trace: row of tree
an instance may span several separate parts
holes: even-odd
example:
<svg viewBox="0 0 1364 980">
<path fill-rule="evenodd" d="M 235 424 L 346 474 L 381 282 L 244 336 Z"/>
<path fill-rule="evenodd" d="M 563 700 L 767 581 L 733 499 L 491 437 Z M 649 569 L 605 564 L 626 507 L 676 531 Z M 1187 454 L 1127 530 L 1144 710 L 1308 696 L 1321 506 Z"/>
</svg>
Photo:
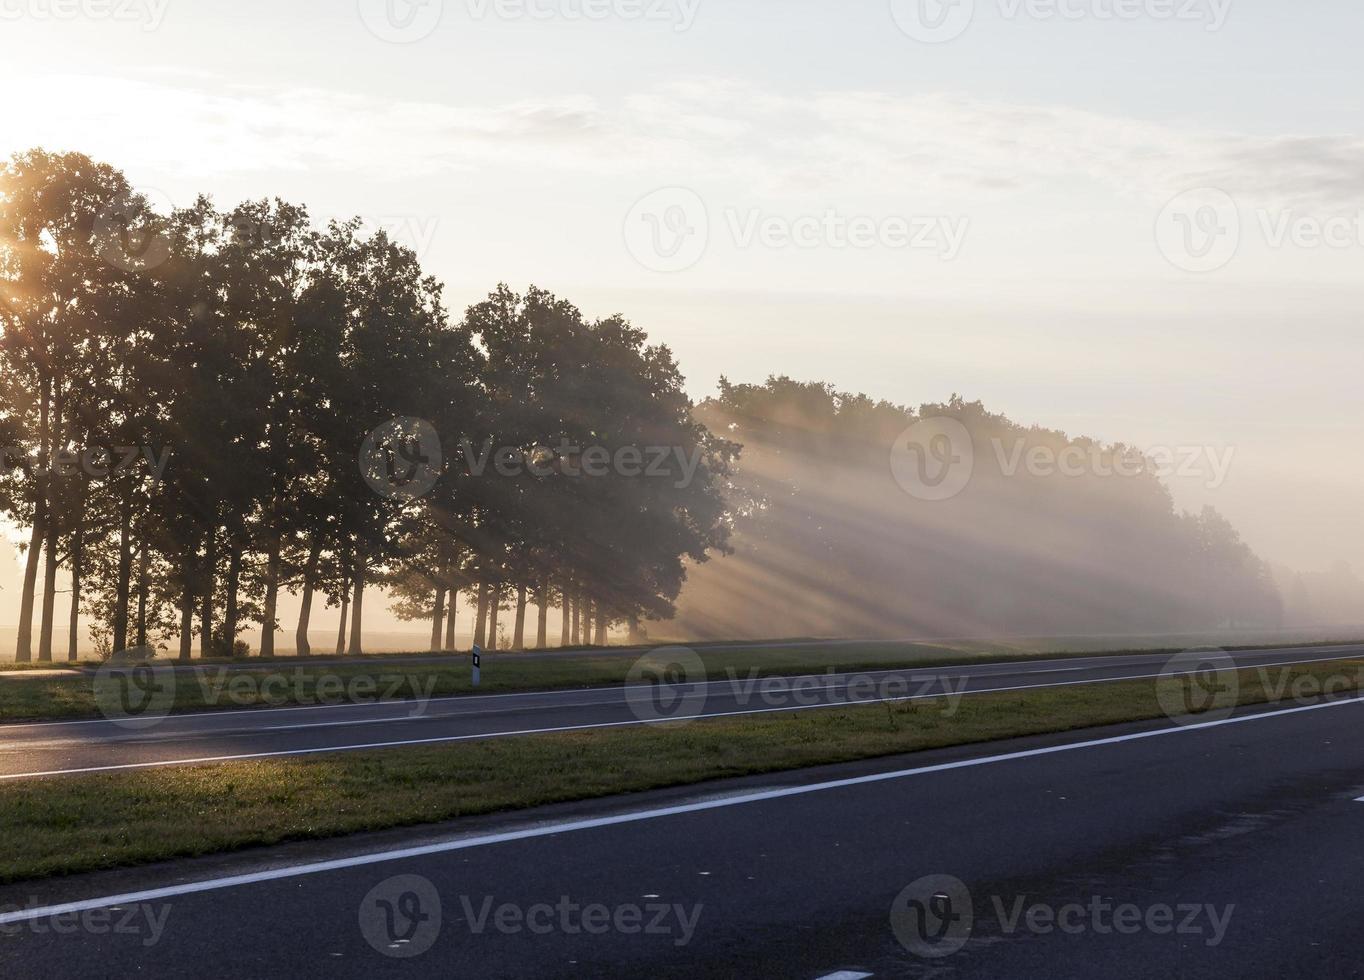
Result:
<svg viewBox="0 0 1364 980">
<path fill-rule="evenodd" d="M 1135 466 L 1138 451 L 1021 424 L 960 398 L 914 409 L 780 376 L 759 385 L 721 383 L 719 394 L 697 406 L 696 415 L 711 428 L 743 443 L 742 465 L 735 471 L 733 556 L 696 571 L 679 605 L 676 626 L 693 637 L 800 635 L 963 637 L 1198 631 L 1223 627 L 1277 627 L 1283 608 L 1271 571 L 1217 511 L 1182 512 L 1153 469 Z M 948 500 L 918 500 L 892 478 L 889 447 L 916 421 L 952 418 L 969 434 L 975 462 L 972 477 L 960 493 Z M 1009 459 L 1064 458 L 1067 452 L 1095 463 L 1078 476 L 1007 464 Z"/>
<path fill-rule="evenodd" d="M 602 642 L 610 626 L 671 617 L 687 566 L 728 548 L 727 480 L 739 448 L 696 422 L 673 356 L 619 316 L 590 322 L 571 304 L 533 287 L 521 296 L 502 286 L 455 321 L 413 253 L 355 221 L 315 228 L 304 209 L 280 200 L 251 201 L 222 212 L 206 197 L 168 215 L 154 212 L 117 169 L 82 156 L 33 150 L 13 157 L 0 171 L 0 431 L 11 451 L 0 479 L 0 509 L 28 532 L 16 658 L 52 659 L 58 572 L 71 579 L 68 657 L 75 657 L 80 615 L 110 651 L 164 641 L 184 656 L 240 652 L 247 628 L 260 626 L 259 653 L 273 654 L 281 592 L 301 595 L 296 650 L 307 655 L 309 615 L 318 601 L 341 608 L 338 650 L 361 653 L 365 590 L 381 585 L 407 616 L 432 618 L 432 648 L 453 647 L 455 598 L 464 594 L 476 609 L 475 641 L 495 645 L 502 611 L 514 614 L 513 645 L 528 646 L 527 605 L 538 605 L 535 645 L 548 645 L 546 609 L 565 609 L 559 643 Z M 629 448 L 664 448 L 643 472 L 622 467 L 582 476 L 584 457 L 595 450 L 612 459 Z M 504 454 L 533 458 L 534 467 L 496 466 Z"/>
</svg>

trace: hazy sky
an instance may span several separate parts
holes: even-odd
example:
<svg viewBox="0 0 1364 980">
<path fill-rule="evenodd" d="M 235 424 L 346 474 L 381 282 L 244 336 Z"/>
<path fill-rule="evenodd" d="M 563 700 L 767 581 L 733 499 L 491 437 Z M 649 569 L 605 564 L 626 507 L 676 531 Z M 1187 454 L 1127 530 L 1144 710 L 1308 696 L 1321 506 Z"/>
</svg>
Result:
<svg viewBox="0 0 1364 980">
<path fill-rule="evenodd" d="M 320 217 L 360 214 L 416 247 L 457 311 L 501 280 L 552 287 L 595 315 L 622 312 L 675 349 L 698 398 L 723 374 L 742 381 L 782 372 L 913 405 L 961 393 L 1017 420 L 1147 446 L 1232 448 L 1235 462 L 1221 486 L 1197 475 L 1176 485 L 1182 505 L 1218 505 L 1266 558 L 1310 569 L 1343 558 L 1364 567 L 1364 520 L 1359 516 L 1364 225 L 1364 69 L 1358 56 L 1364 6 L 1348 0 L 955 0 L 660 0 L 426 0 L 326 0 L 0 0 L 0 77 L 7 83 L 0 148 L 80 149 L 119 165 L 154 200 L 181 206 L 206 191 L 222 205 L 270 193 L 302 202 Z M 5 585 L 0 622 L 13 622 L 14 587 Z"/>
</svg>

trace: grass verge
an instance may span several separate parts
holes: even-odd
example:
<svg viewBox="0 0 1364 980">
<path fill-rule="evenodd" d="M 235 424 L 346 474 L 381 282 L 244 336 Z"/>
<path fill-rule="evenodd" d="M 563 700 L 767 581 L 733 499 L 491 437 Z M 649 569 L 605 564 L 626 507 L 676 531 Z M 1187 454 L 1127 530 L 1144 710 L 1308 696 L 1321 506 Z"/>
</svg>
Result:
<svg viewBox="0 0 1364 980">
<path fill-rule="evenodd" d="M 0 784 L 0 823 L 7 831 L 0 881 L 9 882 L 363 831 L 431 823 L 466 816 L 739 776 L 1160 717 L 1176 682 L 1135 681 L 997 694 L 931 701 L 715 719 L 682 725 L 638 727 L 293 759 L 276 759 L 65 777 Z M 1352 659 L 1332 663 L 1240 671 L 1240 683 L 1219 695 L 1220 703 L 1250 704 L 1359 690 L 1364 660 Z"/>
<path fill-rule="evenodd" d="M 481 687 L 473 688 L 468 657 L 451 655 L 450 662 L 392 662 L 399 655 L 377 655 L 359 662 L 315 663 L 295 658 L 225 662 L 192 662 L 193 670 L 175 672 L 173 713 L 239 708 L 348 703 L 359 701 L 586 688 L 624 683 L 636 656 L 601 650 L 551 657 L 502 652 L 485 654 Z M 814 646 L 793 640 L 793 647 L 765 646 L 752 649 L 693 647 L 711 680 L 834 672 L 844 673 L 884 669 L 959 666 L 997 662 L 1171 653 L 1176 650 L 1033 651 L 972 645 L 892 642 L 836 643 Z M 53 676 L 38 670 L 0 671 L 0 723 L 101 717 L 88 664 L 84 673 Z M 1281 647 L 1237 647 L 1242 650 L 1277 649 Z M 1283 649 L 1324 644 L 1287 644 Z"/>
<path fill-rule="evenodd" d="M 474 689 L 467 656 L 444 663 L 382 663 L 310 664 L 306 661 L 272 661 L 229 670 L 222 664 L 196 664 L 194 671 L 174 673 L 174 712 L 348 702 L 388 697 L 401 699 L 592 687 L 624 683 L 636 657 L 601 653 L 538 659 L 508 652 L 484 655 L 481 686 Z M 819 673 L 832 669 L 840 672 L 972 664 L 1007 659 L 999 654 L 958 647 L 899 643 L 863 643 L 747 650 L 694 648 L 711 679 L 727 679 L 731 670 L 741 677 Z M 91 675 L 26 677 L 20 673 L 0 679 L 0 723 L 33 720 L 77 719 L 100 716 Z"/>
</svg>

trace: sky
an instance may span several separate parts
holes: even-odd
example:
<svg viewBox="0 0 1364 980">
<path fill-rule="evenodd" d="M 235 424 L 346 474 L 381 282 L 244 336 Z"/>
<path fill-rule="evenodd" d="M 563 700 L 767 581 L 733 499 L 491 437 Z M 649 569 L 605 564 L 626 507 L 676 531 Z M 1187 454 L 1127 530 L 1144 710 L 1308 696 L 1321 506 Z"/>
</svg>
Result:
<svg viewBox="0 0 1364 980">
<path fill-rule="evenodd" d="M 1233 460 L 1224 478 L 1195 467 L 1170 481 L 1181 507 L 1218 506 L 1269 561 L 1308 570 L 1347 560 L 1364 569 L 1364 518 L 1360 517 L 1364 279 L 1364 77 L 1358 53 L 1364 6 L 1346 0 L 595 0 L 0 0 L 0 154 L 36 145 L 84 151 L 113 163 L 163 208 L 209 193 L 221 206 L 271 194 L 305 204 L 318 219 L 359 215 L 415 248 L 457 312 L 501 281 L 550 287 L 594 316 L 620 312 L 676 351 L 695 398 L 711 394 L 720 375 L 746 382 L 781 373 L 914 406 L 960 394 L 1026 425 Z M 17 585 L 0 573 L 0 623 L 15 621 Z"/>
</svg>

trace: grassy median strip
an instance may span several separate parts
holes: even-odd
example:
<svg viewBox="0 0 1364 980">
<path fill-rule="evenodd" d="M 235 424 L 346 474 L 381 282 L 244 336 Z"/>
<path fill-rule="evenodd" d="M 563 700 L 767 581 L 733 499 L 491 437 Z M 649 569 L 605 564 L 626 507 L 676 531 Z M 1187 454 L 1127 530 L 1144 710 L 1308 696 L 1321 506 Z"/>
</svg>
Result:
<svg viewBox="0 0 1364 980">
<path fill-rule="evenodd" d="M 305 660 L 275 661 L 229 671 L 221 664 L 202 665 L 192 672 L 174 673 L 174 712 L 413 698 L 580 688 L 624 683 L 636 656 L 590 652 L 579 656 L 541 657 L 511 653 L 489 653 L 484 655 L 480 688 L 473 688 L 468 656 L 451 657 L 451 663 L 385 663 L 379 658 L 361 663 L 310 664 Z M 979 663 L 1015 658 L 971 648 L 923 644 L 869 643 L 742 650 L 695 650 L 710 679 L 727 679 L 732 671 L 740 677 L 821 673 L 830 669 L 847 672 L 906 667 L 916 668 Z M 100 717 L 92 675 L 26 678 L 22 673 L 0 679 L 0 723 Z"/>
<path fill-rule="evenodd" d="M 466 816 L 747 775 L 1157 717 L 1184 692 L 1179 681 L 1148 680 L 773 714 L 377 751 L 27 780 L 0 784 L 0 825 L 6 830 L 0 881 L 8 882 L 348 833 L 438 822 Z M 1240 672 L 1238 685 L 1222 685 L 1217 704 L 1249 704 L 1358 690 L 1364 659 Z"/>
<path fill-rule="evenodd" d="M 196 670 L 174 672 L 172 712 L 345 703 L 544 690 L 576 689 L 625 683 L 636 655 L 598 651 L 551 657 L 503 652 L 484 654 L 481 687 L 473 688 L 468 656 L 451 654 L 449 662 L 393 662 L 393 655 L 376 655 L 361 662 L 317 663 L 296 659 L 278 659 L 228 667 L 222 663 L 194 664 Z M 701 645 L 693 648 L 710 680 L 909 668 L 926 668 L 1035 660 L 1174 653 L 1156 650 L 1084 652 L 1026 651 L 989 645 L 869 642 L 711 649 Z M 101 717 L 91 665 L 84 665 L 87 672 L 55 676 L 49 671 L 0 671 L 0 723 Z M 165 675 L 158 675 L 155 684 L 165 684 Z"/>
</svg>

